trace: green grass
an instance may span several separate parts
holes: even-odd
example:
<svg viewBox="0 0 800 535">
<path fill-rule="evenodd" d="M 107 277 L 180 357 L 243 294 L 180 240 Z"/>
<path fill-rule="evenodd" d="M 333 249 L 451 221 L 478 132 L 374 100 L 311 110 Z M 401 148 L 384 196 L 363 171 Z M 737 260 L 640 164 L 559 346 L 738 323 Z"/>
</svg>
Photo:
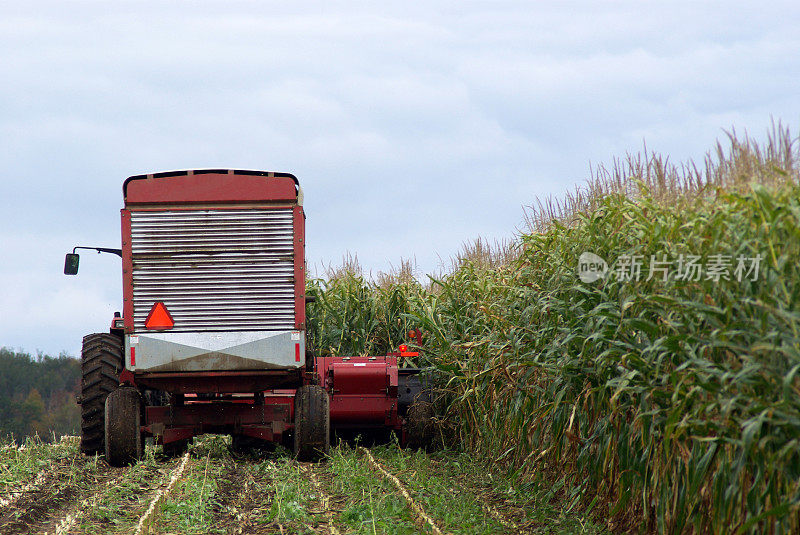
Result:
<svg viewBox="0 0 800 535">
<path fill-rule="evenodd" d="M 227 437 L 217 436 L 206 436 L 199 439 L 190 447 L 191 457 L 183 475 L 172 492 L 167 495 L 158 508 L 155 523 L 162 530 L 185 533 L 205 533 L 214 532 L 213 517 L 217 489 L 225 464 L 233 462 L 227 449 Z M 79 526 L 83 532 L 131 532 L 161 487 L 165 485 L 180 462 L 181 457 L 165 458 L 160 446 L 148 445 L 145 450 L 145 457 L 135 464 L 120 471 L 121 478 L 113 485 L 98 489 L 99 497 L 91 510 L 84 513 L 80 519 Z"/>
<path fill-rule="evenodd" d="M 72 459 L 77 459 L 78 445 L 77 440 L 68 437 L 54 443 L 46 443 L 37 436 L 26 438 L 22 444 L 16 444 L 12 442 L 6 442 L 0 450 L 0 495 L 12 490 L 33 480 L 40 474 L 45 473 L 55 464 L 61 464 Z M 69 464 L 74 468 L 78 469 L 74 462 Z M 81 467 L 83 463 L 78 463 Z"/>
<path fill-rule="evenodd" d="M 147 446 L 144 459 L 132 466 L 121 470 L 121 478 L 113 484 L 97 491 L 101 493 L 91 509 L 80 517 L 78 525 L 83 532 L 130 532 L 149 505 L 151 499 L 161 484 L 168 479 L 171 472 L 178 465 L 176 460 L 165 462 L 157 457 L 153 446 Z"/>
<path fill-rule="evenodd" d="M 310 512 L 317 509 L 317 496 L 311 483 L 287 450 L 281 449 L 276 455 L 254 466 L 253 471 L 270 482 L 271 487 L 267 492 L 272 496 L 272 500 L 267 510 L 260 520 L 261 524 L 274 522 L 284 525 L 292 525 L 297 529 L 314 531 L 308 527 L 315 527 L 323 521 Z"/>
<path fill-rule="evenodd" d="M 526 531 L 546 533 L 603 533 L 604 529 L 590 519 L 584 507 L 579 503 L 580 494 L 569 496 L 563 492 L 563 482 L 552 482 L 541 477 L 519 473 L 510 473 L 504 467 L 478 460 L 468 453 L 446 450 L 428 454 L 422 451 L 403 450 L 394 445 L 371 449 L 375 458 L 404 483 L 426 512 L 435 518 L 444 531 L 469 534 L 513 532 L 515 528 L 505 526 L 486 509 L 492 509 L 502 516 L 506 522 Z"/>
<path fill-rule="evenodd" d="M 318 497 L 312 483 L 288 450 L 279 446 L 275 452 L 267 452 L 256 449 L 242 454 L 232 454 L 229 450 L 230 437 L 212 435 L 196 439 L 191 449 L 193 459 L 184 476 L 173 493 L 162 503 L 158 529 L 168 532 L 193 533 L 225 533 L 230 526 L 226 524 L 238 513 L 245 515 L 250 523 L 261 529 L 277 529 L 278 525 L 297 533 L 314 533 L 324 520 L 315 512 L 318 508 Z"/>
<path fill-rule="evenodd" d="M 374 470 L 359 451 L 343 443 L 332 449 L 329 459 L 317 465 L 297 463 L 287 449 L 279 447 L 273 452 L 254 450 L 244 453 L 231 453 L 228 436 L 206 436 L 195 439 L 187 466 L 175 488 L 161 502 L 150 527 L 161 533 L 224 533 L 244 524 L 255 530 L 318 533 L 331 521 L 341 532 L 373 534 L 415 534 L 421 529 L 408 505 L 395 486 Z M 461 452 L 445 451 L 430 456 L 420 451 L 401 450 L 396 443 L 371 449 L 380 463 L 402 480 L 418 504 L 448 533 L 513 533 L 485 511 L 488 504 L 532 532 L 539 532 L 538 526 L 552 526 L 555 533 L 598 532 L 594 529 L 582 530 L 583 519 L 575 512 L 575 503 L 567 502 L 561 494 L 548 493 L 546 482 L 533 487 L 529 478 L 508 479 L 508 474 Z M 0 465 L 19 474 L 30 474 L 34 466 L 47 475 L 45 486 L 55 495 L 69 488 L 75 492 L 56 517 L 62 517 L 71 510 L 79 513 L 72 530 L 84 533 L 131 533 L 159 490 L 163 488 L 182 460 L 162 456 L 160 447 L 147 446 L 144 459 L 129 467 L 118 469 L 108 467 L 100 457 L 81 456 L 75 441 L 55 444 L 32 443 L 15 454 L 8 447 L 2 451 L 6 459 L 17 459 L 17 463 Z M 27 511 L 20 507 L 16 518 Z"/>
<path fill-rule="evenodd" d="M 160 505 L 160 528 L 169 532 L 176 532 L 190 534 L 199 534 L 216 532 L 212 521 L 214 517 L 213 508 L 216 502 L 216 496 L 219 480 L 222 476 L 224 466 L 217 457 L 212 463 L 211 455 L 207 455 L 205 459 L 201 458 L 187 469 L 187 473 L 167 499 Z"/>
<path fill-rule="evenodd" d="M 338 496 L 346 496 L 346 500 L 342 504 L 342 510 L 336 517 L 337 525 L 344 526 L 353 533 L 372 534 L 376 533 L 397 535 L 419 533 L 418 529 L 415 525 L 415 520 L 404 499 L 391 484 L 369 468 L 366 461 L 354 450 L 345 445 L 341 445 L 332 450 L 326 467 L 332 475 L 331 484 L 333 493 Z"/>
<path fill-rule="evenodd" d="M 452 533 L 479 534 L 514 533 L 518 530 L 535 533 L 604 533 L 603 528 L 587 518 L 579 496 L 569 496 L 539 476 L 512 474 L 500 467 L 477 460 L 471 455 L 448 450 L 430 454 L 420 451 L 401 449 L 395 444 L 371 448 L 371 453 L 380 464 L 401 481 L 414 500 L 443 531 Z M 413 534 L 421 532 L 406 501 L 392 483 L 375 471 L 359 451 L 345 444 L 341 444 L 332 450 L 325 467 L 332 476 L 329 483 L 333 497 L 338 497 L 343 509 L 335 517 L 336 525 L 354 533 Z M 504 519 L 506 526 L 487 510 L 492 509 Z"/>
</svg>

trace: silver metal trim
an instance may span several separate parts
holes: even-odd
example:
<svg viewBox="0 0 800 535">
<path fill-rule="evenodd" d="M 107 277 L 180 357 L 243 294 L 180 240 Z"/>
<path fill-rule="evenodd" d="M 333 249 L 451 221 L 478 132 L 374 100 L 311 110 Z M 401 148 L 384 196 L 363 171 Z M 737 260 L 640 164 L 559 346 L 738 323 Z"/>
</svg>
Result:
<svg viewBox="0 0 800 535">
<path fill-rule="evenodd" d="M 305 339 L 303 331 L 258 331 L 254 332 L 224 332 L 220 333 L 198 332 L 168 333 L 148 333 L 125 337 L 126 360 L 130 362 L 130 348 L 135 347 L 136 365 L 128 367 L 133 371 L 171 372 L 283 369 L 297 368 L 305 365 Z"/>
</svg>

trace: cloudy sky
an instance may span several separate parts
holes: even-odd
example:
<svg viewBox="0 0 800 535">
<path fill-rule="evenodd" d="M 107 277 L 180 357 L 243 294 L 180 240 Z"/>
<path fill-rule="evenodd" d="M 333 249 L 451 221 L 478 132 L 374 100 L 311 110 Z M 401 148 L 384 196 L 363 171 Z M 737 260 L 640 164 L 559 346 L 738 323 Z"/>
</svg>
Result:
<svg viewBox="0 0 800 535">
<path fill-rule="evenodd" d="M 79 277 L 62 276 L 63 254 L 77 244 L 118 247 L 122 181 L 129 175 L 163 170 L 212 167 L 286 171 L 298 175 L 306 193 L 308 260 L 318 266 L 338 263 L 347 251 L 357 255 L 366 270 L 384 271 L 404 258 L 415 258 L 421 273 L 435 271 L 468 239 L 510 237 L 523 223 L 523 207 L 539 197 L 562 194 L 587 178 L 590 166 L 647 146 L 678 161 L 701 157 L 731 126 L 762 138 L 773 116 L 796 129 L 800 121 L 800 10 L 796 2 L 625 2 L 437 1 L 395 3 L 359 2 L 116 2 L 5 2 L 0 7 L 0 243 L 0 345 L 22 350 L 78 354 L 82 334 L 106 330 L 113 312 L 121 308 L 121 269 L 117 256 L 84 254 Z"/>
</svg>

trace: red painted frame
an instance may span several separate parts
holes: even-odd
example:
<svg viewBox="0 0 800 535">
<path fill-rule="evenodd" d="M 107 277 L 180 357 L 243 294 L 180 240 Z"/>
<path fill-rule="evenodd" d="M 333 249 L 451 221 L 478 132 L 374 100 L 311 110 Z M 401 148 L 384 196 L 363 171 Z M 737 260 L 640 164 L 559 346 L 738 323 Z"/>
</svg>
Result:
<svg viewBox="0 0 800 535">
<path fill-rule="evenodd" d="M 157 437 L 159 443 L 164 444 L 206 433 L 235 433 L 254 437 L 269 441 L 280 441 L 283 434 L 293 428 L 294 408 L 293 404 L 294 392 L 272 392 L 264 396 L 264 402 L 256 404 L 252 399 L 221 401 L 188 401 L 181 405 L 161 406 L 146 406 L 144 424 L 141 429 L 145 434 Z"/>
<path fill-rule="evenodd" d="M 293 175 L 269 173 L 265 175 L 240 174 L 233 170 L 222 173 L 199 173 L 195 171 L 187 171 L 185 175 L 154 174 L 128 178 L 123 186 L 126 205 L 130 204 L 235 203 L 247 203 L 260 201 L 281 202 L 297 202 L 297 182 Z"/>
<path fill-rule="evenodd" d="M 121 239 L 123 278 L 123 316 L 125 333 L 130 334 L 134 333 L 133 290 L 133 266 L 132 262 L 131 227 L 131 212 L 127 209 L 121 209 L 121 231 L 122 235 Z"/>
<path fill-rule="evenodd" d="M 159 390 L 167 390 L 177 393 L 254 393 L 276 388 L 291 388 L 302 383 L 303 369 L 298 368 L 291 370 L 225 371 L 209 372 L 143 372 L 135 373 L 135 382 L 140 385 Z"/>
<path fill-rule="evenodd" d="M 305 216 L 301 206 L 294 206 L 293 210 L 294 256 L 294 266 L 295 286 L 294 290 L 295 298 L 295 330 L 305 330 L 305 287 L 306 283 L 305 268 Z"/>
<path fill-rule="evenodd" d="M 166 383 L 174 391 L 189 394 L 182 404 L 146 407 L 142 432 L 155 436 L 160 443 L 168 443 L 209 432 L 226 433 L 237 433 L 270 441 L 281 441 L 285 432 L 293 430 L 295 390 L 264 389 L 268 372 L 207 372 L 203 373 L 138 373 L 135 379 L 136 385 L 160 389 Z M 392 429 L 401 432 L 401 440 L 405 441 L 399 409 L 398 390 L 399 379 L 398 360 L 396 356 L 354 356 L 350 357 L 316 357 L 314 381 L 323 386 L 330 396 L 330 419 L 332 429 Z M 214 400 L 202 400 L 190 395 L 197 392 L 224 393 L 234 390 L 257 394 L 252 397 L 223 396 Z M 125 371 L 125 380 L 132 384 L 134 380 L 132 372 Z M 263 396 L 263 402 L 256 402 L 257 396 Z"/>
</svg>

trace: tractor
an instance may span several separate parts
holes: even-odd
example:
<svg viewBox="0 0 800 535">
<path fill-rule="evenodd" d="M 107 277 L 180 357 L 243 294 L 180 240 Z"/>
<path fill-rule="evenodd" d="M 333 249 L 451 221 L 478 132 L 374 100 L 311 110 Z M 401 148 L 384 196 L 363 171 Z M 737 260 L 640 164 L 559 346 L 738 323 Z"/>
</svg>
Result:
<svg viewBox="0 0 800 535">
<path fill-rule="evenodd" d="M 406 343 L 397 352 L 378 356 L 317 356 L 307 349 L 305 226 L 302 189 L 293 174 L 243 170 L 203 169 L 165 172 L 132 176 L 124 180 L 120 249 L 78 246 L 65 256 L 64 274 L 77 275 L 80 259 L 77 249 L 89 249 L 122 257 L 123 310 L 114 314 L 109 332 L 84 336 L 82 351 L 81 418 L 81 452 L 90 455 L 104 453 L 109 465 L 123 466 L 141 459 L 148 436 L 171 455 L 185 451 L 193 437 L 206 433 L 231 434 L 233 447 L 261 442 L 285 444 L 302 461 L 316 461 L 326 457 L 334 431 L 395 431 L 404 444 L 423 445 L 429 440 L 430 393 L 419 369 L 400 366 L 402 359 L 419 355 Z M 408 334 L 419 344 L 420 332 L 415 329 Z"/>
</svg>

